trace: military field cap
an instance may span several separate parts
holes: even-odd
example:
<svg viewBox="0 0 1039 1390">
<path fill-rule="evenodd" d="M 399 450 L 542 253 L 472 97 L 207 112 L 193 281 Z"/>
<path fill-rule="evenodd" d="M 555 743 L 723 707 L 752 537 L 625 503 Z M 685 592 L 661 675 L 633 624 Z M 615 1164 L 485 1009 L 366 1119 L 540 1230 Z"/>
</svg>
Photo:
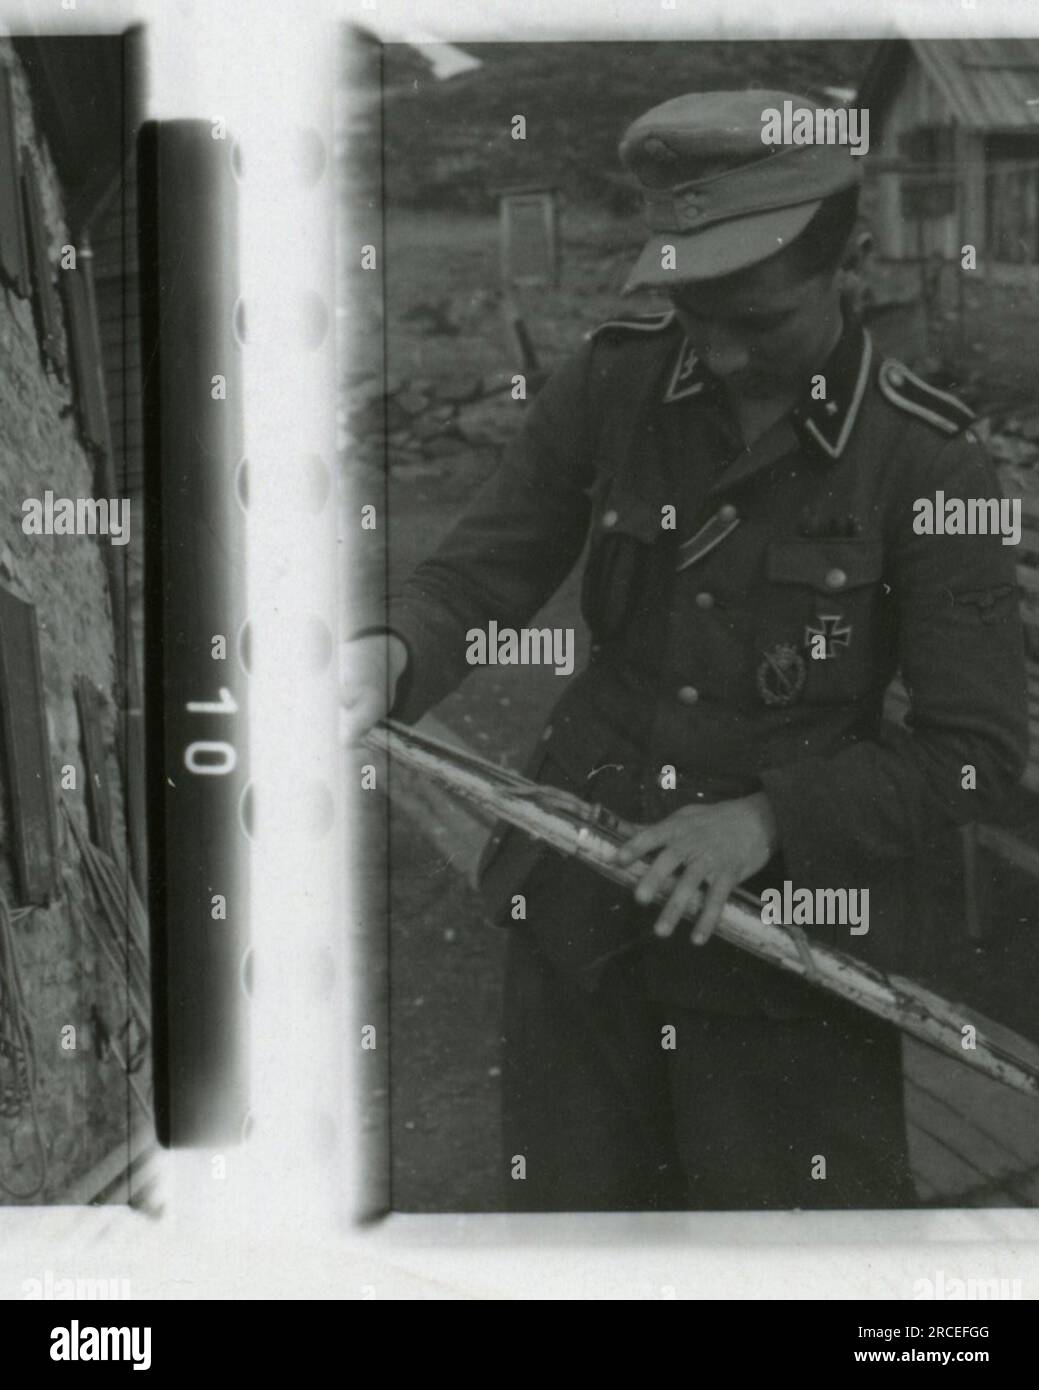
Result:
<svg viewBox="0 0 1039 1390">
<path fill-rule="evenodd" d="M 808 99 L 787 93 L 754 89 L 746 91 L 693 93 L 674 98 L 645 113 L 628 128 L 620 144 L 620 158 L 642 185 L 646 220 L 652 232 L 622 292 L 720 277 L 746 268 L 781 250 L 806 227 L 824 198 L 860 181 L 859 161 L 845 144 L 818 143 L 769 145 L 762 140 L 765 111 L 783 112 L 786 101 L 795 109 L 813 109 Z M 675 247 L 674 268 L 663 268 L 662 247 Z"/>
</svg>

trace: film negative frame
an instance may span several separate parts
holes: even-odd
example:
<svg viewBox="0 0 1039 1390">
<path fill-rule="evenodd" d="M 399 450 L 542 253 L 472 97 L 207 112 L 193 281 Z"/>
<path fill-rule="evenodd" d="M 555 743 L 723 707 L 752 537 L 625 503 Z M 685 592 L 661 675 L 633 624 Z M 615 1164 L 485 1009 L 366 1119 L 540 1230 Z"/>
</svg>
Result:
<svg viewBox="0 0 1039 1390">
<path fill-rule="evenodd" d="M 482 1227 L 489 1239 L 493 1229 L 500 1233 L 511 1228 L 518 1240 L 521 1226 L 528 1232 L 537 1230 L 542 1238 L 552 1242 L 558 1239 L 560 1248 L 571 1247 L 574 1240 L 581 1241 L 583 1232 L 591 1240 L 591 1232 L 598 1227 L 604 1231 L 620 1229 L 621 1221 L 613 1215 L 580 1214 L 531 1216 L 523 1218 L 473 1215 L 466 1220 L 466 1228 L 474 1231 Z M 712 1213 L 674 1213 L 665 1218 L 648 1215 L 633 1219 L 653 1242 L 652 1232 L 661 1233 L 663 1221 L 674 1220 L 686 1232 L 697 1231 L 714 1240 L 725 1229 L 734 1241 L 746 1241 L 755 1245 L 751 1214 L 738 1213 L 720 1217 Z M 812 1214 L 761 1214 L 763 1226 L 784 1234 L 777 1236 L 782 1240 L 795 1229 L 803 1229 L 807 1238 L 825 1240 L 824 1230 L 840 1241 L 843 1232 L 852 1242 L 864 1228 L 858 1212 L 828 1212 Z M 894 1212 L 879 1213 L 880 1223 L 895 1237 L 897 1232 L 915 1229 L 919 1231 L 941 1229 L 944 1214 L 930 1213 L 923 1215 Z M 389 1240 L 390 1245 L 407 1241 L 405 1230 L 412 1229 L 420 1240 L 419 1231 L 431 1231 L 434 1219 L 389 1213 L 382 1224 L 387 1234 L 394 1229 L 398 1240 Z M 711 19 L 701 15 L 692 27 L 697 33 L 683 32 L 681 23 L 665 14 L 654 37 L 722 37 L 721 33 L 711 31 Z M 445 42 L 458 41 L 463 43 L 473 32 L 464 33 L 461 25 L 439 26 L 436 36 Z M 377 1193 L 384 1191 L 385 1173 L 368 1171 L 368 1196 L 370 1202 L 378 1202 Z M 367 963 L 373 984 L 378 981 L 385 962 L 382 948 L 377 946 Z M 582 32 L 580 37 L 627 38 L 622 26 L 615 32 L 608 32 L 613 26 L 600 27 L 592 22 L 589 32 Z M 385 35 L 388 42 L 397 41 L 406 32 L 372 18 L 371 30 Z M 357 190 L 356 206 L 371 213 L 370 189 L 361 178 L 355 186 Z M 379 298 L 379 289 L 373 283 L 364 287 L 357 305 L 359 318 L 363 318 L 363 305 L 370 298 Z M 722 23 L 718 27 L 726 37 L 756 38 L 753 23 L 742 22 L 739 34 L 727 31 Z M 385 1157 L 385 1141 L 377 1132 L 371 1139 L 371 1157 L 377 1162 Z M 373 1017 L 381 1011 L 381 992 L 378 987 L 368 1000 L 368 1015 Z M 376 348 L 368 342 L 360 350 L 360 363 L 370 368 Z M 350 243 L 349 254 L 354 258 L 364 253 L 364 239 L 358 232 Z M 377 1061 L 372 1058 L 370 1083 L 382 1089 L 383 1073 Z M 483 34 L 489 41 L 501 41 L 508 38 L 500 26 L 494 26 L 494 32 Z M 372 534 L 366 543 L 385 547 L 385 538 Z M 432 43 L 431 35 L 424 31 L 412 37 Z M 860 30 L 845 37 L 872 37 L 872 33 Z M 1027 1224 L 1031 1224 L 1031 1212 L 1017 1212 Z M 987 1221 L 975 1213 L 970 1217 L 984 1227 Z M 550 41 L 543 27 L 537 35 L 540 41 Z M 364 29 L 364 15 L 357 15 L 356 22 Z M 392 372 L 394 363 L 384 363 L 384 371 Z M 356 777 L 358 770 L 351 761 L 351 772 Z M 578 37 L 571 27 L 566 37 Z M 664 3 L 663 10 L 673 10 L 674 6 Z M 824 36 L 826 26 L 820 26 L 820 37 Z M 656 1296 L 676 1296 L 673 1291 Z M 363 210 L 356 221 L 364 222 Z M 696 1296 L 679 1292 L 678 1297 Z M 802 29 L 797 37 L 808 37 Z M 761 1291 L 753 1296 L 769 1296 Z M 392 527 L 393 521 L 390 515 L 387 524 Z M 374 270 L 375 261 L 373 257 L 370 264 Z M 776 32 L 775 38 L 786 37 Z M 767 1285 L 757 1285 L 762 1291 Z"/>
<path fill-rule="evenodd" d="M 322 1218 L 305 1229 L 328 1258 L 305 1256 L 295 1230 L 252 1248 L 249 1267 L 228 1269 L 227 1241 L 262 1231 L 272 1209 L 289 1210 L 296 1199 L 288 1184 L 263 1208 L 272 1187 L 267 1173 L 254 1189 L 256 1219 L 247 1223 L 240 1208 L 217 1221 L 203 1194 L 208 1173 L 185 1167 L 178 1195 L 178 1233 L 165 1221 L 145 1223 L 132 1213 L 81 1212 L 73 1227 L 57 1213 L 1 1213 L 0 1271 L 17 1297 L 27 1271 L 74 1266 L 126 1270 L 137 1287 L 159 1287 L 154 1276 L 178 1257 L 196 1280 L 199 1293 L 239 1297 L 276 1290 L 279 1296 L 319 1291 L 346 1298 L 444 1297 L 543 1298 L 768 1298 L 792 1288 L 808 1297 L 908 1297 L 914 1275 L 940 1264 L 952 1271 L 970 1260 L 995 1269 L 1006 1250 L 1016 1251 L 1029 1289 L 1039 1275 L 1032 1213 L 960 1212 L 818 1218 L 783 1214 L 746 1220 L 715 1216 L 621 1218 L 391 1217 L 355 1229 L 329 1217 L 328 1188 L 310 1195 Z M 769 38 L 835 28 L 831 11 L 808 0 L 789 14 L 761 17 L 752 7 L 667 5 L 636 1 L 605 17 L 590 4 L 507 6 L 461 6 L 449 17 L 432 5 L 356 2 L 311 5 L 307 20 L 324 46 L 337 25 L 378 21 L 390 37 L 417 33 L 463 43 L 474 38 L 647 37 L 748 36 L 767 25 Z M 269 16 L 269 31 L 255 9 L 227 0 L 227 26 L 197 6 L 148 35 L 152 58 L 167 82 L 192 89 L 193 116 L 238 112 L 222 85 L 230 66 L 262 59 L 286 39 L 279 16 Z M 986 13 L 975 5 L 849 6 L 840 24 L 866 36 L 885 24 L 936 26 L 942 33 L 977 29 Z M 283 126 L 324 125 L 328 92 L 298 63 L 281 84 Z M 323 1077 L 358 1066 L 358 1025 L 370 1013 L 365 1000 L 337 1015 L 351 1023 Z M 251 341 L 245 357 L 271 392 L 284 384 L 285 362 L 273 362 L 271 349 Z M 1002 3 L 989 28 L 1010 34 L 1030 29 L 1027 11 Z M 253 175 L 268 153 L 249 131 L 242 144 Z M 278 909 L 271 902 L 253 902 L 254 923 L 271 923 Z M 272 1106 L 292 1097 L 266 1076 L 261 1089 Z M 346 1132 L 357 1135 L 356 1093 L 339 1117 Z M 159 8 L 144 1 L 128 9 L 147 22 L 163 18 Z M 70 32 L 90 21 L 82 10 L 56 19 Z M 353 956 L 356 978 L 365 981 L 366 967 Z M 285 234 L 279 250 L 289 257 L 294 241 Z M 310 62 L 315 48 L 298 45 Z"/>
<path fill-rule="evenodd" d="M 201 122 L 146 123 L 140 135 L 139 183 L 148 536 L 146 665 L 148 698 L 152 941 L 155 1020 L 156 1125 L 163 1145 L 227 1142 L 241 1138 L 248 1110 L 244 1014 L 249 987 L 248 842 L 251 808 L 245 731 L 250 650 L 244 591 L 244 515 L 240 500 L 248 478 L 242 453 L 240 360 L 245 320 L 236 288 L 237 206 L 234 144 Z"/>
</svg>

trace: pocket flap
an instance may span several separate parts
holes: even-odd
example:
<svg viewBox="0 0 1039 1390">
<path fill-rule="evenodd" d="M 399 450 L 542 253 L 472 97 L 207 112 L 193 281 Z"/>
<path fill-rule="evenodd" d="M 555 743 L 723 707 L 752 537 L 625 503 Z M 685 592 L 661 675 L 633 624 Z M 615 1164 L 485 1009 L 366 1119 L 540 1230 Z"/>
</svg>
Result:
<svg viewBox="0 0 1039 1390">
<path fill-rule="evenodd" d="M 630 468 L 622 467 L 612 474 L 600 473 L 589 491 L 593 504 L 592 539 L 600 539 L 611 534 L 625 534 L 648 544 L 660 539 L 663 533 L 661 507 L 668 499 L 659 502 L 652 493 L 652 479 L 643 474 L 632 476 Z"/>
<path fill-rule="evenodd" d="M 813 539 L 774 541 L 769 545 L 767 555 L 767 577 L 773 581 L 806 585 L 825 593 L 832 593 L 876 583 L 882 575 L 884 558 L 882 541 L 828 540 Z"/>
<path fill-rule="evenodd" d="M 662 513 L 659 509 L 655 510 L 642 499 L 631 499 L 626 493 L 608 494 L 603 505 L 595 510 L 593 522 L 593 538 L 601 540 L 613 535 L 626 535 L 647 544 L 652 544 L 658 541 L 664 533 L 661 522 Z"/>
</svg>

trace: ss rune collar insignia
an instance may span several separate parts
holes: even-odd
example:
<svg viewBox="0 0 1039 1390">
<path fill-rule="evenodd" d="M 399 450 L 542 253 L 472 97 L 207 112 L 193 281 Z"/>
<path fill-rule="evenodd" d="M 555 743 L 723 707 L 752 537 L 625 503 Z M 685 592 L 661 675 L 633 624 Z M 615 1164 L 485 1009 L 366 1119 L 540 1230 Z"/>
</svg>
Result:
<svg viewBox="0 0 1039 1390">
<path fill-rule="evenodd" d="M 799 696 L 804 686 L 806 677 L 806 666 L 803 657 L 792 644 L 779 644 L 766 653 L 756 672 L 758 689 L 765 704 L 775 706 L 791 705 Z"/>
</svg>

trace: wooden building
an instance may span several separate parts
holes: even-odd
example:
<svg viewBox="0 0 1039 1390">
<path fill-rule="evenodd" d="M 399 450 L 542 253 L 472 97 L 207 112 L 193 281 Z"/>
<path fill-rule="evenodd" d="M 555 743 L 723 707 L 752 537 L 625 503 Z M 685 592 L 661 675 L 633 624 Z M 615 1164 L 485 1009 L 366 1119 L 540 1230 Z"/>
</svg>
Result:
<svg viewBox="0 0 1039 1390">
<path fill-rule="evenodd" d="M 94 36 L 0 41 L 0 500 L 0 1204 L 124 1200 L 139 1186 L 135 1167 L 151 1143 L 147 932 L 130 874 L 146 875 L 138 655 L 127 619 L 127 574 L 140 550 L 138 513 L 125 531 L 126 467 L 115 458 L 110 419 L 134 372 L 109 366 L 129 356 L 124 345 L 109 351 L 97 308 L 108 275 L 126 305 L 135 297 L 124 236 L 106 238 L 99 295 L 89 234 L 127 204 L 122 177 L 132 145 L 131 37 Z M 26 526 L 26 511 L 48 499 L 88 511 L 99 500 L 120 506 L 122 537 L 116 544 L 110 528 Z"/>
<path fill-rule="evenodd" d="M 883 260 L 914 263 L 960 262 L 964 245 L 976 247 L 977 270 L 996 279 L 1014 281 L 1039 276 L 1039 39 L 980 39 L 958 40 L 904 39 L 881 43 L 854 102 L 870 111 L 869 183 L 867 205 L 878 256 Z"/>
</svg>

